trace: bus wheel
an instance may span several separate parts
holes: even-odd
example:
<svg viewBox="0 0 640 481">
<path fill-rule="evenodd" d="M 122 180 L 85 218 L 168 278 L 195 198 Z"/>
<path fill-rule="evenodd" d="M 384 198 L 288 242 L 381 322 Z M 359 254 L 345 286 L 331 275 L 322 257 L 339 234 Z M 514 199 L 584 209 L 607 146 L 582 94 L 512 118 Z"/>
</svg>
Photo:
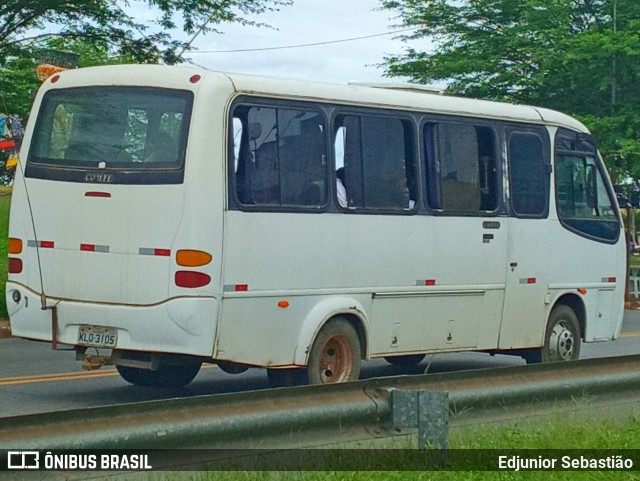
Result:
<svg viewBox="0 0 640 481">
<path fill-rule="evenodd" d="M 151 370 L 117 365 L 116 368 L 123 379 L 132 384 L 139 386 L 143 386 L 169 388 L 180 388 L 190 383 L 195 377 L 200 369 L 201 363 L 191 363 L 193 364 L 173 365 L 160 365 L 157 370 Z"/>
<path fill-rule="evenodd" d="M 545 338 L 545 343 L 542 349 L 541 356 L 542 362 L 551 362 L 575 360 L 579 358 L 581 343 L 581 338 L 579 325 L 577 317 L 572 309 L 565 305 L 558 305 L 552 310 L 547 327 Z"/>
<path fill-rule="evenodd" d="M 337 318 L 328 322 L 321 330 L 314 342 L 310 352 L 307 369 L 309 384 L 328 384 L 352 381 L 358 379 L 360 371 L 361 352 L 359 339 L 356 330 L 348 321 L 342 318 Z"/>
<path fill-rule="evenodd" d="M 415 355 L 410 355 L 387 357 L 383 357 L 387 362 L 395 366 L 405 367 L 409 367 L 418 365 L 425 358 L 425 354 L 417 354 Z"/>
</svg>

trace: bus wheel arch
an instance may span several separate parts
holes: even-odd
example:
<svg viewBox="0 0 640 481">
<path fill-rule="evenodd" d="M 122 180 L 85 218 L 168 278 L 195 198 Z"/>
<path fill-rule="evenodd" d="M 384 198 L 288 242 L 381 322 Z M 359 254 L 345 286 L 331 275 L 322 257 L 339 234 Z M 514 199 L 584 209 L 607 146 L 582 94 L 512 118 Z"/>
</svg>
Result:
<svg viewBox="0 0 640 481">
<path fill-rule="evenodd" d="M 361 347 L 362 341 L 353 323 L 347 316 L 334 316 L 322 326 L 314 340 L 309 351 L 307 363 L 307 372 L 309 384 L 331 384 L 358 380 L 362 355 Z"/>
<path fill-rule="evenodd" d="M 544 342 L 540 353 L 542 362 L 549 362 L 575 360 L 579 358 L 582 338 L 584 338 L 584 331 L 586 311 L 582 300 L 571 294 L 566 294 L 559 299 L 551 310 L 546 324 Z"/>
<path fill-rule="evenodd" d="M 558 298 L 555 303 L 549 314 L 549 319 L 554 309 L 561 305 L 564 305 L 568 307 L 573 311 L 577 318 L 578 324 L 580 331 L 580 337 L 583 341 L 585 337 L 586 321 L 586 307 L 584 301 L 577 295 L 573 293 L 566 293 Z"/>
<path fill-rule="evenodd" d="M 294 363 L 301 366 L 308 364 L 310 353 L 314 342 L 321 331 L 329 322 L 338 317 L 343 318 L 349 322 L 355 330 L 358 336 L 360 343 L 361 359 L 367 359 L 369 354 L 368 347 L 369 331 L 364 308 L 360 303 L 351 298 L 329 298 L 322 301 L 315 306 L 306 317 L 300 332 L 294 358 Z"/>
</svg>

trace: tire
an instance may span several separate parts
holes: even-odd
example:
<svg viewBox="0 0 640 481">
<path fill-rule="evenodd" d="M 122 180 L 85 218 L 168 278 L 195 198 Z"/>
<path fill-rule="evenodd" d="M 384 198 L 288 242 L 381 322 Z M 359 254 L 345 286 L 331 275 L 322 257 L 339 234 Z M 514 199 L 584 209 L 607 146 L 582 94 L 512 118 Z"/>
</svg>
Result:
<svg viewBox="0 0 640 481">
<path fill-rule="evenodd" d="M 117 365 L 116 367 L 119 373 L 124 380 L 137 386 L 169 388 L 182 388 L 191 382 L 200 370 L 201 363 L 191 363 L 193 364 L 173 365 L 160 365 L 157 370 L 151 370 Z"/>
<path fill-rule="evenodd" d="M 577 317 L 574 311 L 569 307 L 565 305 L 558 305 L 551 312 L 548 323 L 545 336 L 545 342 L 541 351 L 541 358 L 542 362 L 552 362 L 576 360 L 580 357 L 581 339 L 580 329 Z"/>
<path fill-rule="evenodd" d="M 216 363 L 221 370 L 226 373 L 235 375 L 236 374 L 240 374 L 246 372 L 249 368 L 249 366 L 228 361 L 217 361 Z"/>
<path fill-rule="evenodd" d="M 408 355 L 389 357 L 383 357 L 387 362 L 395 366 L 404 367 L 410 367 L 418 365 L 425 358 L 426 354 L 417 354 L 415 355 Z"/>
<path fill-rule="evenodd" d="M 312 346 L 309 356 L 307 368 L 308 380 L 310 384 L 330 384 L 353 381 L 358 379 L 360 371 L 361 354 L 360 341 L 355 329 L 345 318 L 337 318 L 330 321 L 321 329 Z"/>
</svg>

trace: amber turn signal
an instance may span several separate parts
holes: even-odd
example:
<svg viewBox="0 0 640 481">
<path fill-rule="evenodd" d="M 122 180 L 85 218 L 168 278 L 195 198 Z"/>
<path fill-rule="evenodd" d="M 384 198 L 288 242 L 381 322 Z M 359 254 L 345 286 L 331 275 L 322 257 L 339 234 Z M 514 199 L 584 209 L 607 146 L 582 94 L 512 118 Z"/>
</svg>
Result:
<svg viewBox="0 0 640 481">
<path fill-rule="evenodd" d="M 178 265 L 188 267 L 198 267 L 203 266 L 209 264 L 212 260 L 212 255 L 202 251 L 194 250 L 178 250 L 176 256 L 176 261 Z"/>
</svg>

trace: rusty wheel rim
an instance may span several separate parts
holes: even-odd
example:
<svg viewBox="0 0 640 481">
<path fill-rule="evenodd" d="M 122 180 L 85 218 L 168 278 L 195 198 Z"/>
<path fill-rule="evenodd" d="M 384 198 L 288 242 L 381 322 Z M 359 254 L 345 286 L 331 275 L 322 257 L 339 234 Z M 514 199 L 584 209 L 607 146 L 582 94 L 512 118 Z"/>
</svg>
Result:
<svg viewBox="0 0 640 481">
<path fill-rule="evenodd" d="M 351 374 L 354 360 L 352 350 L 347 338 L 341 335 L 337 335 L 328 339 L 323 348 L 320 361 L 320 375 L 323 384 L 335 383 L 348 381 Z"/>
</svg>

